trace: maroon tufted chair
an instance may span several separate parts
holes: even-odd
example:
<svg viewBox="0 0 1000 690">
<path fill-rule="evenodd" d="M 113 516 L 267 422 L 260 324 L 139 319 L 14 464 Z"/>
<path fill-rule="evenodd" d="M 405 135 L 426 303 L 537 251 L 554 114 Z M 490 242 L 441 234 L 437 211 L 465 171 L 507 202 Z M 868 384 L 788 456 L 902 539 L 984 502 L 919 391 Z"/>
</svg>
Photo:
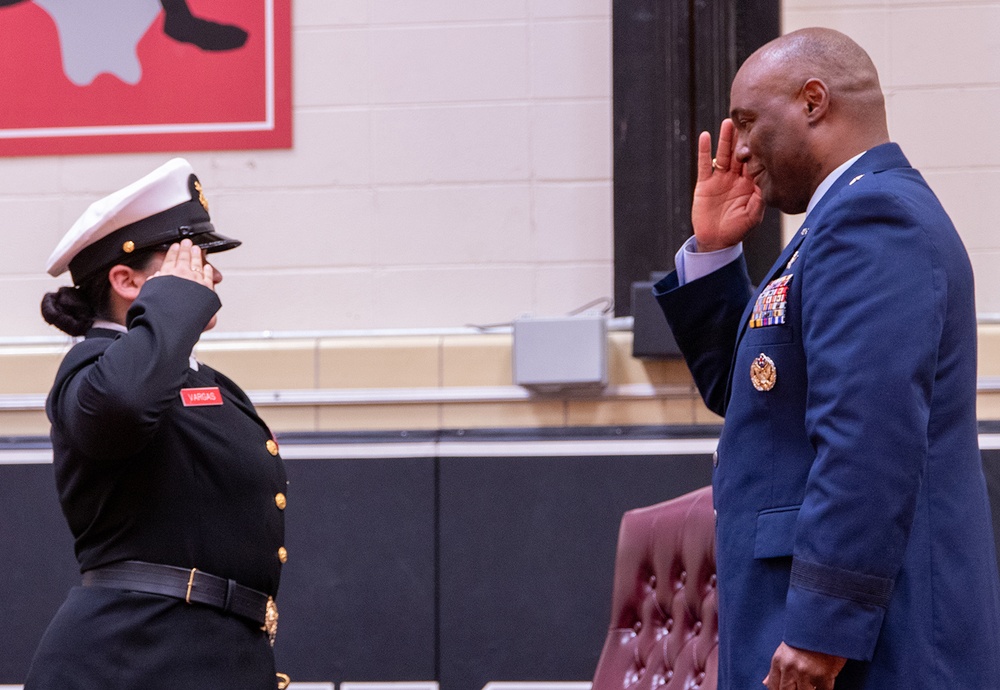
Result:
<svg viewBox="0 0 1000 690">
<path fill-rule="evenodd" d="M 622 519 L 617 547 L 610 627 L 595 673 L 592 690 L 717 690 L 718 630 L 714 522 L 711 487 L 705 487 L 670 501 L 626 512 Z"/>
</svg>

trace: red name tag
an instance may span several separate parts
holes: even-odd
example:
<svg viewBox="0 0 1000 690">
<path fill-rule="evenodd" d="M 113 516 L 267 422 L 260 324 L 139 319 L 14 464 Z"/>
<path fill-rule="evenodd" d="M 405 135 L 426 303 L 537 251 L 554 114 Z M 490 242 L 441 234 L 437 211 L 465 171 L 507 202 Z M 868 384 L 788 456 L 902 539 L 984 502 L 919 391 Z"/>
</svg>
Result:
<svg viewBox="0 0 1000 690">
<path fill-rule="evenodd" d="M 215 406 L 223 404 L 223 399 L 219 387 L 208 387 L 204 388 L 191 388 L 181 389 L 180 393 L 184 407 L 199 406 Z"/>
</svg>

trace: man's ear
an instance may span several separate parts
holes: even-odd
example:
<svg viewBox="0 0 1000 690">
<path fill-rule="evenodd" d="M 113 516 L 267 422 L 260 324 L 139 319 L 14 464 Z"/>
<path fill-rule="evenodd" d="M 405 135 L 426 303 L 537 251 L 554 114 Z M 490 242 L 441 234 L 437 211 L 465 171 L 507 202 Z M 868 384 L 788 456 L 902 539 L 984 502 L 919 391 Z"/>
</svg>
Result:
<svg viewBox="0 0 1000 690">
<path fill-rule="evenodd" d="M 129 303 L 135 300 L 138 296 L 141 288 L 144 283 L 146 278 L 145 274 L 133 268 L 119 264 L 109 269 L 108 278 L 113 293 Z"/>
<path fill-rule="evenodd" d="M 828 88 L 824 82 L 817 78 L 811 78 L 806 82 L 802 88 L 801 93 L 805 107 L 807 119 L 810 125 L 818 123 L 828 112 L 830 100 L 830 96 Z"/>
</svg>

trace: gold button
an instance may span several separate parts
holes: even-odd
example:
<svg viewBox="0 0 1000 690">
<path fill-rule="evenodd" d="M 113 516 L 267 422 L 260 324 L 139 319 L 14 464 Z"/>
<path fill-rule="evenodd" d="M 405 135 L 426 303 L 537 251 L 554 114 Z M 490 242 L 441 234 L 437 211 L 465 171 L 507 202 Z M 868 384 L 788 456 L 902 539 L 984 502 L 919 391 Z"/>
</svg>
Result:
<svg viewBox="0 0 1000 690">
<path fill-rule="evenodd" d="M 275 503 L 279 510 L 285 510 L 287 502 L 284 493 L 277 493 L 275 497 Z"/>
<path fill-rule="evenodd" d="M 272 439 L 268 439 L 265 445 L 269 453 L 273 456 L 278 456 L 278 446 L 276 442 Z"/>
<path fill-rule="evenodd" d="M 123 243 L 122 249 L 124 253 L 132 253 L 135 249 L 135 243 L 130 240 Z"/>
<path fill-rule="evenodd" d="M 282 546 L 278 550 L 278 557 L 281 563 L 286 563 L 288 556 L 286 548 Z"/>
</svg>

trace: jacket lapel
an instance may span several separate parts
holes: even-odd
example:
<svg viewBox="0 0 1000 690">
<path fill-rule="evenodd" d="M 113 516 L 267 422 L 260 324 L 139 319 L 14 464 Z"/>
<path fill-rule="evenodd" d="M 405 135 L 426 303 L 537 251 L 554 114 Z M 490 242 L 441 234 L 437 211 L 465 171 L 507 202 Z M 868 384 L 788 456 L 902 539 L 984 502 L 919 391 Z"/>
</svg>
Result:
<svg viewBox="0 0 1000 690">
<path fill-rule="evenodd" d="M 745 309 L 741 318 L 740 329 L 736 341 L 737 349 L 749 323 L 750 316 L 759 295 L 776 276 L 784 270 L 792 255 L 798 248 L 809 231 L 808 225 L 804 224 L 783 250 L 755 291 Z"/>
<path fill-rule="evenodd" d="M 732 382 L 737 353 L 748 326 L 750 316 L 760 294 L 777 274 L 783 272 L 792 255 L 796 251 L 810 231 L 810 225 L 819 218 L 825 206 L 829 203 L 845 188 L 865 174 L 872 174 L 892 168 L 910 167 L 909 163 L 896 143 L 887 143 L 869 150 L 842 174 L 838 178 L 810 212 L 795 235 L 781 253 L 755 291 L 747 305 L 742 316 L 734 350 L 727 387 L 727 407 L 732 388 Z"/>
</svg>

